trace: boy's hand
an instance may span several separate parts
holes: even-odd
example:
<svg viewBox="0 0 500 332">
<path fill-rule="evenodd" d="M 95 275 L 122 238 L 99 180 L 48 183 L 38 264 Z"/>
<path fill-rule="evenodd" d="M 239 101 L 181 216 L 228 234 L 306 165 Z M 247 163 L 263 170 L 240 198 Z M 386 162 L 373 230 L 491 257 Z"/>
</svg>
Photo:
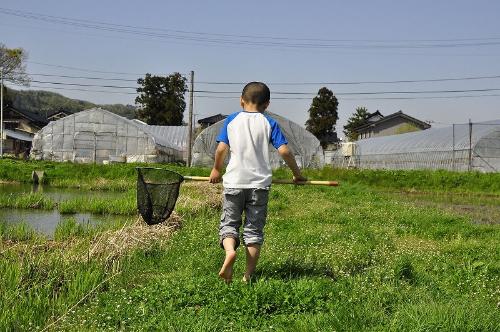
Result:
<svg viewBox="0 0 500 332">
<path fill-rule="evenodd" d="M 219 183 L 221 179 L 221 172 L 215 168 L 213 168 L 210 175 L 209 182 L 212 183 Z"/>
<path fill-rule="evenodd" d="M 297 183 L 298 182 L 308 181 L 307 180 L 307 178 L 301 175 L 297 175 L 299 176 L 293 176 L 293 181 Z"/>
</svg>

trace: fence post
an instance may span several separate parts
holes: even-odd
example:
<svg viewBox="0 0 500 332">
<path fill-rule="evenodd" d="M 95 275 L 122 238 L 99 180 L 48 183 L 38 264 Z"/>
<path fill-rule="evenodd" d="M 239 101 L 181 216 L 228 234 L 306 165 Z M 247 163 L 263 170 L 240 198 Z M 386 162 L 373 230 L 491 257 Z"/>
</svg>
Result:
<svg viewBox="0 0 500 332">
<path fill-rule="evenodd" d="M 469 121 L 469 156 L 468 171 L 471 171 L 472 169 L 472 123 L 470 118 Z"/>
<path fill-rule="evenodd" d="M 455 125 L 453 122 L 452 127 L 452 170 L 455 171 Z"/>
</svg>

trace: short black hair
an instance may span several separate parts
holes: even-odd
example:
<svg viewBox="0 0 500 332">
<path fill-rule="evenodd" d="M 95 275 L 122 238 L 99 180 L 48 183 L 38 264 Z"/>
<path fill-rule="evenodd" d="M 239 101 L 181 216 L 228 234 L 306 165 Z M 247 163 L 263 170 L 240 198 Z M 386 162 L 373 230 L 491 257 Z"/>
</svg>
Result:
<svg viewBox="0 0 500 332">
<path fill-rule="evenodd" d="M 270 90 L 267 85 L 261 82 L 251 82 L 246 84 L 242 92 L 242 97 L 245 102 L 256 104 L 259 108 L 263 106 L 270 101 Z"/>
</svg>

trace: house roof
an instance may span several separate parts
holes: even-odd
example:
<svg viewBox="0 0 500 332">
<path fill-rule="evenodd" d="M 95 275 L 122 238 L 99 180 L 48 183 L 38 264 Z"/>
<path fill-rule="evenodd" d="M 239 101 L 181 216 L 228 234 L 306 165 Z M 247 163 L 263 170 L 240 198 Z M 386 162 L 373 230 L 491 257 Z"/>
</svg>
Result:
<svg viewBox="0 0 500 332">
<path fill-rule="evenodd" d="M 424 129 L 427 129 L 431 127 L 431 125 L 427 123 L 410 116 L 400 111 L 394 113 L 384 117 L 378 121 L 365 123 L 355 128 L 354 127 L 354 131 L 361 131 L 370 127 L 373 127 L 378 125 L 389 120 L 400 117 L 408 120 L 412 122 L 413 122 L 419 126 Z"/>
<path fill-rule="evenodd" d="M 370 121 L 370 119 L 375 118 L 373 117 L 380 116 L 382 118 L 384 117 L 380 112 L 378 109 L 376 112 L 370 114 L 370 116 L 365 120 L 368 122 L 373 122 L 375 121 Z"/>
<path fill-rule="evenodd" d="M 47 119 L 49 119 L 55 116 L 56 115 L 61 114 L 61 113 L 66 115 L 70 115 L 74 113 L 68 110 L 57 110 L 52 112 L 47 115 Z"/>
<path fill-rule="evenodd" d="M 31 121 L 40 126 L 40 128 L 46 125 L 49 121 L 43 116 L 36 113 L 31 112 L 24 110 L 11 107 L 8 108 L 16 113 L 17 113 Z"/>
<path fill-rule="evenodd" d="M 19 131 L 12 130 L 8 129 L 4 129 L 5 134 L 8 138 L 9 137 L 19 140 L 31 142 L 34 136 L 27 133 Z"/>
</svg>

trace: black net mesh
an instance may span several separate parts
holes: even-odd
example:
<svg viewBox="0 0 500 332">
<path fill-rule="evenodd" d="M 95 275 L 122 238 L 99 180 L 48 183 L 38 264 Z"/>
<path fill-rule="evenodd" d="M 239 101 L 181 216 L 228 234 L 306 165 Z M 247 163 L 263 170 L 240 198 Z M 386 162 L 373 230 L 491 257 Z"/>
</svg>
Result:
<svg viewBox="0 0 500 332">
<path fill-rule="evenodd" d="M 138 175 L 137 182 L 137 203 L 138 209 L 145 222 L 150 225 L 161 223 L 169 217 L 173 210 L 179 194 L 180 185 L 183 180 L 183 176 L 175 172 L 164 169 L 154 168 L 137 168 Z"/>
</svg>

